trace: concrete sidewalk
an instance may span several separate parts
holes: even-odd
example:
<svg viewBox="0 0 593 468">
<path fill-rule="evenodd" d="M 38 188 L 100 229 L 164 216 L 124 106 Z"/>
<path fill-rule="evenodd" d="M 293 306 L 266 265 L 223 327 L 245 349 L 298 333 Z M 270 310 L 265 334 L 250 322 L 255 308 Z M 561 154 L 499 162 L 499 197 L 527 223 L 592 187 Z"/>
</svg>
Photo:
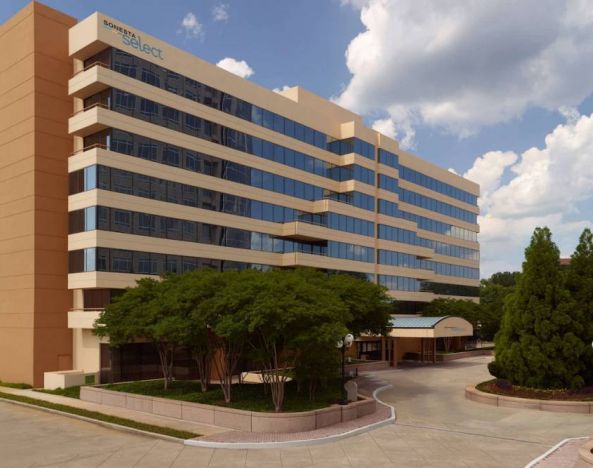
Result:
<svg viewBox="0 0 593 468">
<path fill-rule="evenodd" d="M 148 424 L 187 431 L 205 436 L 210 436 L 222 432 L 228 432 L 228 429 L 206 424 L 197 423 L 168 417 L 145 413 L 124 408 L 119 408 L 106 406 L 73 398 L 39 392 L 29 389 L 23 390 L 0 386 L 0 392 L 24 396 L 31 398 L 69 406 L 96 412 L 112 416 L 124 418 Z"/>
<path fill-rule="evenodd" d="M 578 438 L 566 439 L 559 444 L 530 463 L 526 468 L 555 468 L 560 467 L 571 468 L 575 468 L 579 466 L 579 449 L 586 444 L 589 438 L 585 437 Z"/>
<path fill-rule="evenodd" d="M 0 387 L 0 391 L 3 392 L 70 406 L 150 424 L 198 433 L 202 436 L 185 442 L 189 445 L 208 447 L 245 448 L 265 448 L 285 446 L 295 446 L 310 443 L 322 443 L 357 434 L 394 422 L 394 412 L 392 407 L 381 403 L 377 403 L 377 411 L 364 417 L 311 431 L 292 433 L 275 433 L 247 432 L 232 430 L 225 428 L 146 413 L 119 407 L 112 407 L 62 396 L 39 392 L 30 389 L 24 390 L 5 387 Z M 371 398 L 377 389 L 385 386 L 385 382 L 378 377 L 381 371 L 361 375 L 356 379 L 360 394 Z"/>
</svg>

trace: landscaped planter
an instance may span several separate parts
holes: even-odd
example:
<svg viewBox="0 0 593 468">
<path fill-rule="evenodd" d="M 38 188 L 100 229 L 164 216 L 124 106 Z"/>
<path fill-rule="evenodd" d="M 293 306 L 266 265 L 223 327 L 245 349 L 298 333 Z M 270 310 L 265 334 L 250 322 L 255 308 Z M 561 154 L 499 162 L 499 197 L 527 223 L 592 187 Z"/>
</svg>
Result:
<svg viewBox="0 0 593 468">
<path fill-rule="evenodd" d="M 309 431 L 365 416 L 376 412 L 376 400 L 364 397 L 347 405 L 333 405 L 329 407 L 312 411 L 277 413 L 255 412 L 170 399 L 109 390 L 99 387 L 83 386 L 80 390 L 80 399 L 108 406 L 120 407 L 173 418 L 208 424 L 249 432 L 270 432 L 285 433 Z"/>
<path fill-rule="evenodd" d="M 494 406 L 541 410 L 541 411 L 562 412 L 593 414 L 593 401 L 571 401 L 549 400 L 533 399 L 513 397 L 489 393 L 478 390 L 474 385 L 468 385 L 465 389 L 465 397 L 470 400 Z"/>
</svg>

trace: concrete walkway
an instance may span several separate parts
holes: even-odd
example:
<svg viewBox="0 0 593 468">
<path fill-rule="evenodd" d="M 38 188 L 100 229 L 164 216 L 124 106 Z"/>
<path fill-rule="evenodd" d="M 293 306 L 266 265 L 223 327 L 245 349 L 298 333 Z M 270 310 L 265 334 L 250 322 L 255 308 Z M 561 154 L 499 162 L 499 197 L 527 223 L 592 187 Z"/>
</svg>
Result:
<svg viewBox="0 0 593 468">
<path fill-rule="evenodd" d="M 486 406 L 465 399 L 463 390 L 467 384 L 479 382 L 488 379 L 486 365 L 490 358 L 478 357 L 442 364 L 376 372 L 376 376 L 391 383 L 393 388 L 381 392 L 381 399 L 395 405 L 398 416 L 397 423 L 360 435 L 323 445 L 267 450 L 231 450 L 190 447 L 180 444 L 122 432 L 61 416 L 0 402 L 0 466 L 4 468 L 38 466 L 67 467 L 192 467 L 196 468 L 239 467 L 311 467 L 416 467 L 521 468 L 562 440 L 570 437 L 591 436 L 593 432 L 593 415 L 553 413 Z"/>
<path fill-rule="evenodd" d="M 30 389 L 24 390 L 0 386 L 0 392 L 8 393 L 65 405 L 97 412 L 112 416 L 115 416 L 149 424 L 187 431 L 197 434 L 208 436 L 227 431 L 229 429 L 206 424 L 203 424 L 150 414 L 124 408 L 116 408 L 79 400 L 74 398 L 67 397 L 39 392 Z"/>
<path fill-rule="evenodd" d="M 418 455 L 435 463 L 440 459 L 442 464 L 449 460 L 455 464 L 480 467 L 487 466 L 522 467 L 561 441 L 567 438 L 593 435 L 593 415 L 543 412 L 535 410 L 495 407 L 466 400 L 463 391 L 465 385 L 491 379 L 486 366 L 492 357 L 476 357 L 434 365 L 406 367 L 381 373 L 383 379 L 393 384 L 393 388 L 382 393 L 381 397 L 384 401 L 395 405 L 397 416 L 394 434 L 400 441 L 410 444 Z"/>
<path fill-rule="evenodd" d="M 545 453 L 541 458 L 535 460 L 528 466 L 531 468 L 554 468 L 561 467 L 572 468 L 578 466 L 579 456 L 579 450 L 583 445 L 587 443 L 588 438 L 578 438 L 574 439 L 568 439 L 562 442 L 550 451 Z"/>
</svg>

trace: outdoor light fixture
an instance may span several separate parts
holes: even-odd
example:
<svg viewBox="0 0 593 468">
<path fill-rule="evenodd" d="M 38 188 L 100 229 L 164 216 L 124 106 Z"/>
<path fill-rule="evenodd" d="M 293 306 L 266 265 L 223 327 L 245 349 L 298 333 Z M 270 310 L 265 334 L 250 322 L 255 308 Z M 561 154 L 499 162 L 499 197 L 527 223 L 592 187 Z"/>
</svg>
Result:
<svg viewBox="0 0 593 468">
<path fill-rule="evenodd" d="M 346 335 L 337 342 L 337 348 L 341 349 L 342 360 L 341 365 L 341 399 L 340 404 L 343 405 L 349 404 L 348 403 L 345 386 L 345 354 L 346 348 L 348 348 L 352 345 L 354 341 L 354 336 L 349 333 Z"/>
</svg>

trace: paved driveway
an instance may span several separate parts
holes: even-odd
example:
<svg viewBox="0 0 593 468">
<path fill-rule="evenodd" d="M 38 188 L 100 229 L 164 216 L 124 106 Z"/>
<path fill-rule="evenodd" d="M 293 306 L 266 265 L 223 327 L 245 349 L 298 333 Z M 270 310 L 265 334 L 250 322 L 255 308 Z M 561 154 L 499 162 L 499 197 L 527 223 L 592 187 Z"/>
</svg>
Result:
<svg viewBox="0 0 593 468">
<path fill-rule="evenodd" d="M 64 467 L 270 467 L 414 467 L 520 467 L 563 438 L 593 434 L 593 416 L 564 414 L 491 407 L 464 400 L 463 393 L 464 384 L 485 380 L 488 376 L 486 369 L 487 357 L 453 362 L 445 365 L 402 369 L 377 373 L 378 377 L 390 381 L 395 387 L 380 395 L 385 401 L 395 404 L 398 415 L 397 424 L 342 441 L 325 445 L 276 450 L 217 450 L 197 448 L 113 430 L 70 418 L 0 402 L 0 468 L 41 466 Z"/>
</svg>

